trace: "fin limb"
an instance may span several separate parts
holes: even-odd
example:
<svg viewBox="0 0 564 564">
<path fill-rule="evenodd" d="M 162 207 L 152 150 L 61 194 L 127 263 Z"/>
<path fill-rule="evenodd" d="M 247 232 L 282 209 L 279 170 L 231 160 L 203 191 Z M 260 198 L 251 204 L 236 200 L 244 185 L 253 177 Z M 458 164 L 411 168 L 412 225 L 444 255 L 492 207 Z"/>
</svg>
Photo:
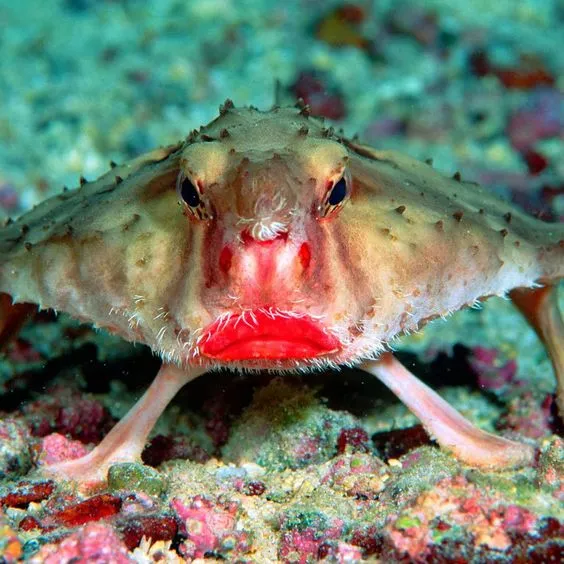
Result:
<svg viewBox="0 0 564 564">
<path fill-rule="evenodd" d="M 556 401 L 561 417 L 564 417 L 564 322 L 558 304 L 558 285 L 547 285 L 540 288 L 529 289 L 525 288 L 518 288 L 510 292 L 510 296 L 513 302 L 535 330 L 545 347 L 550 357 L 554 370 L 557 382 L 557 390 Z"/>
<path fill-rule="evenodd" d="M 175 395 L 183 386 L 205 372 L 203 368 L 195 367 L 183 369 L 173 365 L 163 364 L 153 382 L 144 394 L 130 410 L 125 417 L 121 419 L 91 452 L 80 458 L 41 467 L 40 471 L 41 475 L 65 479 L 76 483 L 80 491 L 88 492 L 103 487 L 106 482 L 108 469 L 114 463 L 139 461 L 148 438 L 157 420 Z"/>
<path fill-rule="evenodd" d="M 437 441 L 441 447 L 452 452 L 456 458 L 469 465 L 482 468 L 495 469 L 507 469 L 531 464 L 534 459 L 534 449 L 529 445 L 507 439 L 481 430 L 464 417 L 429 387 L 424 384 L 389 353 L 384 353 L 378 360 L 364 362 L 360 368 L 375 376 L 383 383 L 419 418 L 429 435 Z"/>
</svg>

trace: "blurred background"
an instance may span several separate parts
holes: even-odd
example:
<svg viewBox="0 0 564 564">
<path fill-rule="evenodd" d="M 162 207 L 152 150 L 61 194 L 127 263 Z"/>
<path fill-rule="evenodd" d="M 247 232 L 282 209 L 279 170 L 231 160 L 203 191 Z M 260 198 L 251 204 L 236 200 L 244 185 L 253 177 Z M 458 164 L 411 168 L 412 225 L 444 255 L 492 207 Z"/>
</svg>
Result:
<svg viewBox="0 0 564 564">
<path fill-rule="evenodd" d="M 281 100 L 291 102 L 302 96 L 315 112 L 332 120 L 349 135 L 358 133 L 363 141 L 384 148 L 397 148 L 419 158 L 433 157 L 436 166 L 450 174 L 460 169 L 465 177 L 480 182 L 551 220 L 564 215 L 564 96 L 564 0 L 490 0 L 362 1 L 349 3 L 338 0 L 288 0 L 274 5 L 267 0 L 26 0 L 17 3 L 0 0 L 0 216 L 15 215 L 65 186 L 76 187 L 80 173 L 91 180 L 106 170 L 109 159 L 120 162 L 161 144 L 172 143 L 216 116 L 218 105 L 228 96 L 238 105 L 253 104 L 264 110 L 273 104 L 277 81 Z"/>
</svg>

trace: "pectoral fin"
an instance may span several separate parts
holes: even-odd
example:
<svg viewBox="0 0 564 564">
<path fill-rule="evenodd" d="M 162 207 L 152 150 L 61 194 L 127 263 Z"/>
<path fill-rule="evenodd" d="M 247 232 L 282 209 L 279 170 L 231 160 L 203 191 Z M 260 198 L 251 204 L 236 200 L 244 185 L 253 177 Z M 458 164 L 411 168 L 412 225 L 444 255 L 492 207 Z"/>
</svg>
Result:
<svg viewBox="0 0 564 564">
<path fill-rule="evenodd" d="M 556 400 L 561 416 L 564 416 L 564 324 L 558 303 L 558 285 L 547 285 L 540 288 L 534 289 L 518 288 L 510 292 L 511 299 L 532 326 L 545 346 L 553 365 L 557 383 L 557 395 Z"/>
</svg>

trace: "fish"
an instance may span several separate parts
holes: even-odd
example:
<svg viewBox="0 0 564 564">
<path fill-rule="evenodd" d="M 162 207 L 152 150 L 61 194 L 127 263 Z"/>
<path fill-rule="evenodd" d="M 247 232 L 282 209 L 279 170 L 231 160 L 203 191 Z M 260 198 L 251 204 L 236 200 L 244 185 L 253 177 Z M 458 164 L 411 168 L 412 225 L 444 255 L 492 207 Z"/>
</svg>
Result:
<svg viewBox="0 0 564 564">
<path fill-rule="evenodd" d="M 344 136 L 313 115 L 305 104 L 269 108 L 237 107 L 227 99 L 215 119 L 176 144 L 154 150 L 111 169 L 94 182 L 81 178 L 79 187 L 54 196 L 0 229 L 0 343 L 14 335 L 26 314 L 38 308 L 55 310 L 149 347 L 162 358 L 162 366 L 148 390 L 93 451 L 81 458 L 43 467 L 42 472 L 86 484 L 103 483 L 112 463 L 137 460 L 157 419 L 180 388 L 205 373 L 220 368 L 243 371 L 266 370 L 287 373 L 355 366 L 382 380 L 419 419 L 438 444 L 465 463 L 479 467 L 508 468 L 532 463 L 535 447 L 480 430 L 402 365 L 391 352 L 391 343 L 401 335 L 418 331 L 427 323 L 492 296 L 509 296 L 535 329 L 551 358 L 557 381 L 557 403 L 564 413 L 564 326 L 557 299 L 558 284 L 564 275 L 564 225 L 535 219 L 475 183 L 443 175 L 432 166 L 396 152 L 376 149 Z"/>
</svg>

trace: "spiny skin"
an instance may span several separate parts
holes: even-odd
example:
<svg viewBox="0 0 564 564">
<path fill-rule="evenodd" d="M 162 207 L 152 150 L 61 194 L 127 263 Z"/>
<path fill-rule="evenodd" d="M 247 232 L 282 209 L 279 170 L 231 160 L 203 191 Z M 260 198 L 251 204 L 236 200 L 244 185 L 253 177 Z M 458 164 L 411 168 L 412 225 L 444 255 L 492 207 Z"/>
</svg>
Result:
<svg viewBox="0 0 564 564">
<path fill-rule="evenodd" d="M 264 360 L 259 358 L 230 362 L 228 366 L 244 368 L 298 369 L 357 362 L 363 358 L 375 358 L 395 336 L 417 329 L 432 318 L 450 313 L 489 295 L 505 295 L 510 289 L 555 281 L 564 276 L 564 226 L 533 219 L 474 184 L 444 177 L 428 165 L 392 152 L 378 151 L 335 134 L 297 108 L 275 108 L 267 112 L 227 107 L 218 118 L 177 145 L 160 149 L 114 169 L 97 180 L 50 199 L 0 231 L 0 291 L 11 294 L 14 301 L 38 303 L 40 307 L 64 312 L 149 346 L 168 361 L 213 367 L 225 363 L 201 355 L 202 335 L 215 321 L 262 308 L 274 317 L 309 315 L 342 343 L 340 349 L 316 358 Z M 179 173 L 201 189 L 199 212 L 179 204 L 176 184 Z M 345 174 L 351 188 L 344 202 L 325 214 L 328 189 Z M 252 314 L 242 321 L 253 324 Z"/>
</svg>

